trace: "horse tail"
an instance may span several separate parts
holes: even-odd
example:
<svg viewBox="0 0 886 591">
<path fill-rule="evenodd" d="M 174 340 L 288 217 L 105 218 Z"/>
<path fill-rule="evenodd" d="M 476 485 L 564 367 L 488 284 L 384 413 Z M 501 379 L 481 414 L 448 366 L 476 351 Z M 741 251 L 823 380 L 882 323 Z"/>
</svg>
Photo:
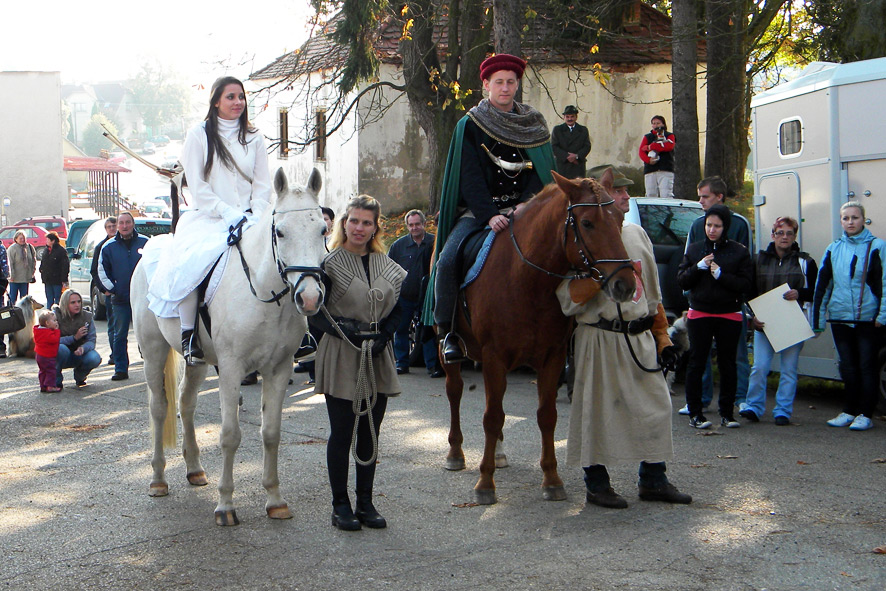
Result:
<svg viewBox="0 0 886 591">
<path fill-rule="evenodd" d="M 170 348 L 167 357 L 164 369 L 164 388 L 167 404 L 167 411 L 163 429 L 163 445 L 164 449 L 171 449 L 176 447 L 177 441 L 177 403 L 179 390 L 179 386 L 181 379 L 181 357 L 175 349 Z"/>
</svg>

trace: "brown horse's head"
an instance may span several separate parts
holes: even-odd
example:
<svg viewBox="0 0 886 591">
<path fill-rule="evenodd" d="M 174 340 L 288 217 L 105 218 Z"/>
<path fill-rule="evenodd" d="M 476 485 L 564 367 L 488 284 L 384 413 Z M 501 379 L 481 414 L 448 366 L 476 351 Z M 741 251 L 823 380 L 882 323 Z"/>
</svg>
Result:
<svg viewBox="0 0 886 591">
<path fill-rule="evenodd" d="M 616 302 L 628 301 L 635 293 L 636 283 L 633 267 L 621 239 L 621 230 L 624 214 L 617 208 L 610 194 L 613 180 L 612 170 L 608 169 L 599 181 L 592 179 L 567 179 L 554 172 L 552 173 L 556 183 L 569 202 L 567 224 L 564 237 L 567 257 L 574 268 L 587 272 L 602 283 L 602 289 Z"/>
</svg>

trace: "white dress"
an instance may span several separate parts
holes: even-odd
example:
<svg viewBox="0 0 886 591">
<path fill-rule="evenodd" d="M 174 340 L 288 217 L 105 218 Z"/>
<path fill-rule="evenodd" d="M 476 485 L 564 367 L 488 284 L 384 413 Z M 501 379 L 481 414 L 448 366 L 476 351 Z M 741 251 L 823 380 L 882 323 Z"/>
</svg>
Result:
<svg viewBox="0 0 886 591">
<path fill-rule="evenodd" d="M 247 226 L 253 224 L 270 204 L 271 189 L 266 147 L 261 132 L 247 133 L 245 147 L 238 142 L 239 121 L 218 120 L 218 131 L 238 168 L 251 177 L 251 182 L 234 167 L 229 168 L 215 156 L 209 178 L 205 177 L 203 171 L 208 152 L 205 122 L 190 129 L 184 145 L 181 160 L 195 210 L 185 212 L 179 219 L 174 236 L 159 236 L 149 241 L 142 256 L 147 258 L 146 265 L 151 269 L 148 296 L 150 310 L 162 317 L 177 316 L 177 304 L 194 290 L 204 278 L 218 258 L 226 251 L 229 225 L 247 214 Z M 253 214 L 245 213 L 250 208 Z"/>
</svg>

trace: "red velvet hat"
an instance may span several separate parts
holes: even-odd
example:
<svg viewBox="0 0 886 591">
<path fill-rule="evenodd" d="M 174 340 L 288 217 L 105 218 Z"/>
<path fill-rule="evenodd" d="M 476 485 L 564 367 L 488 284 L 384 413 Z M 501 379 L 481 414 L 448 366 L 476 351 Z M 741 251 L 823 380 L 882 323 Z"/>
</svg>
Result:
<svg viewBox="0 0 886 591">
<path fill-rule="evenodd" d="M 487 80 L 496 72 L 504 70 L 515 72 L 518 79 L 521 79 L 527 63 L 521 58 L 508 54 L 498 54 L 484 60 L 480 66 L 480 70 L 481 80 Z"/>
</svg>

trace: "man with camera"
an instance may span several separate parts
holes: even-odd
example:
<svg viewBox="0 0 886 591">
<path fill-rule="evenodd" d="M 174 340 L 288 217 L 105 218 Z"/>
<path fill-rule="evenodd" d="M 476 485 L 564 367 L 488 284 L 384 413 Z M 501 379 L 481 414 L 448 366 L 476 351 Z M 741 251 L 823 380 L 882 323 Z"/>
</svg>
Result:
<svg viewBox="0 0 886 591">
<path fill-rule="evenodd" d="M 673 197 L 674 169 L 673 151 L 675 146 L 675 135 L 667 131 L 665 119 L 660 114 L 651 118 L 652 130 L 643 137 L 639 150 L 639 154 L 644 163 L 644 169 L 646 192 L 646 197 Z"/>
</svg>

